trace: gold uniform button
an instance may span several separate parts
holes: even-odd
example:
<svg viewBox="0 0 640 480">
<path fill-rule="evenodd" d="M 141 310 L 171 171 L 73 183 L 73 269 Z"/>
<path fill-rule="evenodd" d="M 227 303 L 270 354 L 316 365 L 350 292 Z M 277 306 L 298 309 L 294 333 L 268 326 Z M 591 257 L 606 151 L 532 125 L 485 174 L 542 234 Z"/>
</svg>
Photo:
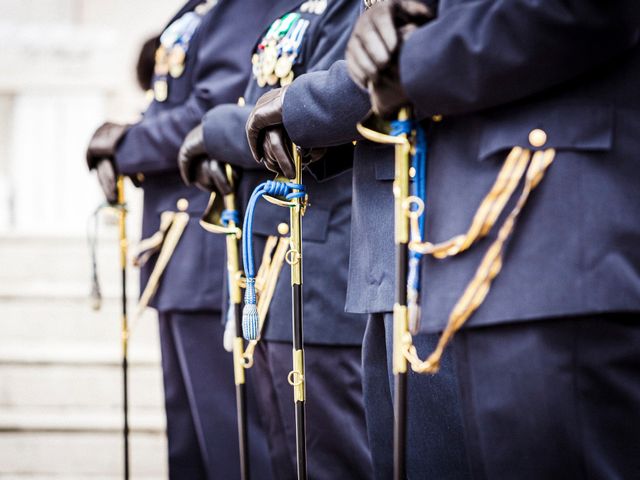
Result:
<svg viewBox="0 0 640 480">
<path fill-rule="evenodd" d="M 529 142 L 534 148 L 539 148 L 545 145 L 547 141 L 547 136 L 546 132 L 540 129 L 535 129 L 530 132 L 529 137 Z"/>
<path fill-rule="evenodd" d="M 143 173 L 140 172 L 136 174 L 136 178 L 139 183 L 143 183 L 145 179 L 145 177 Z"/>
<path fill-rule="evenodd" d="M 283 235 L 287 235 L 289 232 L 289 225 L 285 223 L 280 223 L 277 228 L 279 234 L 285 236 Z"/>
<path fill-rule="evenodd" d="M 189 205 L 188 199 L 182 198 L 177 201 L 177 207 L 179 211 L 184 212 L 188 209 Z"/>
<path fill-rule="evenodd" d="M 442 121 L 443 120 L 443 116 L 441 114 L 437 114 L 432 116 L 432 121 L 437 123 Z"/>
</svg>

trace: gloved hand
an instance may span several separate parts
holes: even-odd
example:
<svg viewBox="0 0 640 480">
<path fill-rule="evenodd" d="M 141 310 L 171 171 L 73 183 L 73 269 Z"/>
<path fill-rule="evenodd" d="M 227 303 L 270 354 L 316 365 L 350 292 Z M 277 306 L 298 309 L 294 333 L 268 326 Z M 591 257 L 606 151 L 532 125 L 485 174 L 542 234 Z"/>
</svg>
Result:
<svg viewBox="0 0 640 480">
<path fill-rule="evenodd" d="M 283 124 L 283 101 L 287 86 L 267 92 L 258 100 L 247 121 L 246 132 L 251 151 L 256 161 L 264 164 L 267 168 L 288 178 L 294 178 L 295 172 L 291 142 Z"/>
<path fill-rule="evenodd" d="M 290 179 L 295 177 L 295 166 L 293 158 L 292 143 L 283 125 L 283 101 L 287 86 L 267 92 L 259 99 L 251 113 L 246 126 L 247 137 L 254 159 L 259 163 L 263 163 L 266 168 L 280 175 Z M 324 156 L 326 149 L 322 148 L 315 149 L 300 149 L 302 163 L 306 164 L 319 160 Z"/>
<path fill-rule="evenodd" d="M 128 129 L 127 125 L 118 124 L 110 122 L 106 122 L 98 128 L 92 137 L 89 143 L 86 154 L 87 164 L 90 170 L 96 170 L 100 186 L 103 191 L 107 201 L 112 204 L 117 203 L 117 170 L 115 162 L 115 154 L 118 144 Z"/>
<path fill-rule="evenodd" d="M 94 133 L 89 143 L 86 153 L 87 164 L 90 170 L 95 169 L 101 160 L 108 159 L 114 162 L 117 146 L 129 127 L 130 126 L 109 122 L 105 122 Z"/>
<path fill-rule="evenodd" d="M 118 199 L 117 188 L 117 174 L 114 162 L 108 159 L 103 159 L 97 162 L 95 169 L 97 173 L 98 181 L 108 203 L 113 204 L 117 203 Z"/>
<path fill-rule="evenodd" d="M 209 192 L 215 191 L 223 195 L 227 195 L 233 191 L 233 186 L 229 181 L 226 172 L 225 166 L 217 161 L 209 158 L 205 148 L 204 141 L 203 126 L 199 125 L 192 130 L 186 137 L 180 149 L 178 157 L 178 165 L 183 182 L 187 185 L 194 185 L 204 191 Z M 234 184 L 237 174 L 234 169 Z"/>
<path fill-rule="evenodd" d="M 424 4 L 411 0 L 393 0 L 376 4 L 362 15 L 357 22 L 347 46 L 346 57 L 350 75 L 356 84 L 365 89 L 369 89 L 373 110 L 382 117 L 389 117 L 410 102 L 399 79 L 398 55 L 402 44 L 415 29 L 433 18 L 433 12 Z"/>
</svg>

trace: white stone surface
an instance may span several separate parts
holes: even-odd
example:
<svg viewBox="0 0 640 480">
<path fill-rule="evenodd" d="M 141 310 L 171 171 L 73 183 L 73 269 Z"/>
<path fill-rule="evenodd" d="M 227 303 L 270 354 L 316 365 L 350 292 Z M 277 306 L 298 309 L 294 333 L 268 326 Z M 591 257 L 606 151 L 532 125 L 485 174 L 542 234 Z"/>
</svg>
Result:
<svg viewBox="0 0 640 480">
<path fill-rule="evenodd" d="M 16 236 L 0 238 L 0 382 L 0 478 L 38 479 L 72 479 L 117 478 L 121 473 L 122 390 L 117 258 L 117 243 L 110 238 L 116 231 L 108 226 L 103 231 L 104 241 L 98 251 L 106 295 L 101 312 L 91 311 L 87 300 L 89 269 L 86 241 L 79 238 L 39 238 Z M 130 342 L 130 420 L 132 431 L 131 456 L 134 479 L 166 478 L 166 443 L 156 315 L 149 311 L 137 325 Z M 133 271 L 130 280 L 132 307 L 136 296 L 136 279 Z"/>
<path fill-rule="evenodd" d="M 136 85 L 134 67 L 141 41 L 158 32 L 184 2 L 177 0 L 0 0 L 0 47 L 2 62 L 0 73 L 0 478 L 4 480 L 110 480 L 122 477 L 120 333 L 119 328 L 119 273 L 117 261 L 117 231 L 112 215 L 101 215 L 98 257 L 104 300 L 101 312 L 89 310 L 90 262 L 85 236 L 88 215 L 101 200 L 96 181 L 85 169 L 84 150 L 94 128 L 105 120 L 135 122 L 146 101 Z M 138 323 L 130 342 L 130 377 L 132 478 L 136 480 L 166 479 L 166 444 L 156 315 L 150 312 Z M 141 193 L 129 185 L 127 193 L 130 209 L 129 230 L 132 241 L 138 236 L 141 202 Z M 137 274 L 132 269 L 128 280 L 132 311 L 137 292 Z"/>
</svg>

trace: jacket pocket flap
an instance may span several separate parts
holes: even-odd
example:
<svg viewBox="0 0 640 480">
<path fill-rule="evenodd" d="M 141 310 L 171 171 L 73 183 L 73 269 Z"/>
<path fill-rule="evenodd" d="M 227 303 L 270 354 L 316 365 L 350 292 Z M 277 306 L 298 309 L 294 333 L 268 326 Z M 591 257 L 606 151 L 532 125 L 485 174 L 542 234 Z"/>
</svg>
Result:
<svg viewBox="0 0 640 480">
<path fill-rule="evenodd" d="M 392 148 L 386 147 L 386 149 L 380 151 L 375 160 L 375 176 L 376 180 L 385 181 L 390 180 L 394 180 L 395 174 L 394 153 Z"/>
<path fill-rule="evenodd" d="M 255 213 L 253 223 L 253 229 L 254 233 L 266 236 L 274 235 L 278 235 L 278 225 L 282 223 L 289 225 L 289 209 L 277 206 L 270 203 L 266 200 L 260 199 L 255 209 Z M 302 221 L 302 239 L 306 241 L 322 242 L 326 241 L 328 231 L 330 212 L 312 205 L 307 209 Z"/>
<path fill-rule="evenodd" d="M 540 104 L 533 108 L 516 108 L 505 110 L 499 114 L 485 117 L 479 148 L 479 159 L 483 160 L 494 154 L 518 146 L 534 149 L 545 148 L 554 148 L 560 150 L 606 151 L 612 149 L 613 137 L 614 113 L 612 106 L 599 104 L 556 104 Z M 530 144 L 530 133 L 537 128 L 546 134 L 546 142 L 541 146 Z"/>
</svg>

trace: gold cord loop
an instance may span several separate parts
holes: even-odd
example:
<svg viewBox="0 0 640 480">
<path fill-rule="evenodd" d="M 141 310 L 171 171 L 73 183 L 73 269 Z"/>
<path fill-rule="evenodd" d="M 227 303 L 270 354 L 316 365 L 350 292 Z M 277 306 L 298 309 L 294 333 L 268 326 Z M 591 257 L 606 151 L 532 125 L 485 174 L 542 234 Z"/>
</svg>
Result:
<svg viewBox="0 0 640 480">
<path fill-rule="evenodd" d="M 525 179 L 522 191 L 515 205 L 500 228 L 496 238 L 485 254 L 471 281 L 451 312 L 447 325 L 441 336 L 435 349 L 426 360 L 421 360 L 414 345 L 402 351 L 416 373 L 435 373 L 439 370 L 441 358 L 445 348 L 457 332 L 484 301 L 491 287 L 493 281 L 501 271 L 505 244 L 512 235 L 517 221 L 533 190 L 538 186 L 555 157 L 555 149 L 536 152 L 530 161 L 530 152 L 518 148 L 518 156 L 517 168 L 509 169 L 513 174 L 508 178 L 503 178 L 498 180 L 508 186 L 505 190 L 513 192 L 524 175 Z M 471 231 L 487 234 L 489 230 L 504 208 L 511 195 L 507 198 L 495 198 L 492 204 L 486 205 L 484 201 L 480 208 L 484 208 L 482 215 L 479 209 L 474 220 L 475 225 L 477 217 L 484 219 L 480 227 L 472 225 Z M 454 255 L 453 250 L 459 246 L 470 246 L 473 242 L 467 245 L 468 239 L 463 239 L 462 244 L 450 244 L 445 256 Z M 520 163 L 526 157 L 526 176 Z M 426 252 L 437 258 L 436 248 Z M 515 147 L 510 157 L 514 157 Z M 504 173 L 504 166 L 499 177 Z"/>
<path fill-rule="evenodd" d="M 295 387 L 303 385 L 304 381 L 304 377 L 302 373 L 301 372 L 296 370 L 291 370 L 293 371 L 290 371 L 287 377 L 288 382 L 291 386 Z"/>
<path fill-rule="evenodd" d="M 494 184 L 489 192 L 480 205 L 467 232 L 456 236 L 446 241 L 435 244 L 427 242 L 410 241 L 410 249 L 416 252 L 429 255 L 441 259 L 456 255 L 468 249 L 476 242 L 488 234 L 503 211 L 508 201 L 512 196 L 526 170 L 530 160 L 530 151 L 516 146 L 511 151 L 502 167 Z"/>
<path fill-rule="evenodd" d="M 298 264 L 300 260 L 301 256 L 299 252 L 296 249 L 292 248 L 287 251 L 285 258 L 287 263 L 292 266 Z"/>
</svg>

